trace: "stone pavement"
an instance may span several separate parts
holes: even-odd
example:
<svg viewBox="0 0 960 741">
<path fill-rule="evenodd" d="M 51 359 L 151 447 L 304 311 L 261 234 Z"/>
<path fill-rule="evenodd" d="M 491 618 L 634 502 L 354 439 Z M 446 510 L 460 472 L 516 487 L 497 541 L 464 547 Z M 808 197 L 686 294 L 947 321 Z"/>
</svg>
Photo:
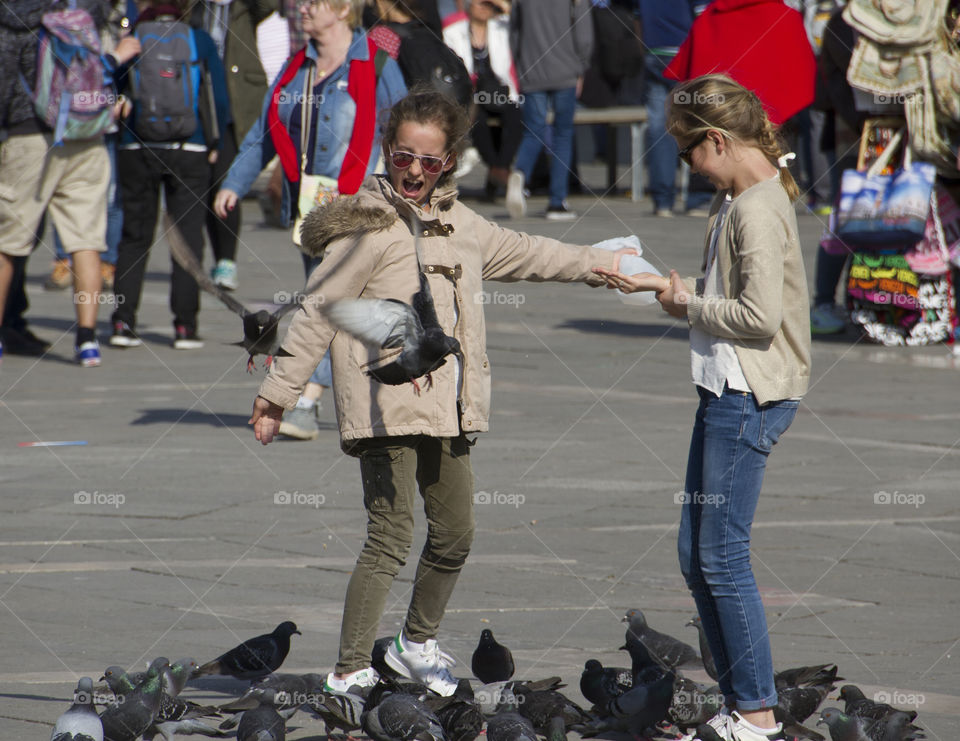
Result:
<svg viewBox="0 0 960 741">
<path fill-rule="evenodd" d="M 263 370 L 245 374 L 238 319 L 206 295 L 199 328 L 208 343 L 200 352 L 171 349 L 166 248 L 160 244 L 152 256 L 141 315 L 145 346 L 128 350 L 104 349 L 103 367 L 86 371 L 72 365 L 72 308 L 68 294 L 42 291 L 48 253 L 38 252 L 29 266 L 32 328 L 55 345 L 44 359 L 6 357 L 0 372 L 2 414 L 0 594 L 4 647 L 0 665 L 0 739 L 46 739 L 80 675 L 100 676 L 107 665 L 139 666 L 155 655 L 206 659 L 289 618 L 300 626 L 284 671 L 327 671 L 335 661 L 342 597 L 365 527 L 356 462 L 340 454 L 329 401 L 319 440 L 259 446 L 245 423 Z M 687 447 L 696 403 L 689 379 L 687 331 L 654 307 L 626 307 L 606 290 L 550 284 L 488 284 L 488 347 L 494 374 L 492 428 L 474 448 L 478 533 L 443 626 L 441 644 L 460 661 L 455 673 L 469 675 L 469 657 L 484 626 L 514 650 L 520 678 L 562 675 L 579 701 L 578 674 L 587 658 L 624 663 L 622 615 L 628 607 L 642 606 L 653 626 L 695 643 L 695 633 L 682 625 L 695 610 L 676 567 L 675 538 Z M 929 739 L 954 739 L 960 722 L 957 658 L 960 545 L 958 368 L 946 347 L 889 350 L 861 342 L 853 335 L 814 343 L 814 380 L 796 421 L 773 453 L 754 530 L 754 567 L 763 590 L 777 667 L 837 661 L 846 679 L 901 706 L 916 705 Z M 698 270 L 705 220 L 692 218 L 653 219 L 648 206 L 620 198 L 573 198 L 583 217 L 573 224 L 553 224 L 533 215 L 510 226 L 584 243 L 630 233 L 639 234 L 653 263 L 689 274 Z M 285 233 L 260 227 L 256 203 L 247 201 L 237 296 L 261 303 L 302 283 L 302 266 Z M 398 631 L 410 592 L 415 556 L 395 584 L 381 635 Z M 209 680 L 187 696 L 210 703 L 241 687 L 231 680 Z M 806 214 L 799 219 L 810 278 L 819 222 Z M 320 739 L 323 724 L 298 713 L 288 738 Z M 18 447 L 29 441 L 86 441 L 83 447 Z M 479 211 L 507 223 L 503 206 L 478 204 Z M 110 306 L 100 312 L 104 339 Z"/>
</svg>

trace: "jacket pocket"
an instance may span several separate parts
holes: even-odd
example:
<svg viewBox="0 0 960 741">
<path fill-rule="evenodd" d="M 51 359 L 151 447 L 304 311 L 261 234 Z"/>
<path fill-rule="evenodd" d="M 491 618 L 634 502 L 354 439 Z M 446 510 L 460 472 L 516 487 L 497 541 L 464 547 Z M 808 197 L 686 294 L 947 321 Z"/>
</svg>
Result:
<svg viewBox="0 0 960 741">
<path fill-rule="evenodd" d="M 404 470 L 404 466 L 407 461 L 404 448 L 380 448 L 363 452 L 360 456 L 361 473 L 363 485 L 364 504 L 368 511 L 381 513 L 406 513 L 408 508 Z"/>
</svg>

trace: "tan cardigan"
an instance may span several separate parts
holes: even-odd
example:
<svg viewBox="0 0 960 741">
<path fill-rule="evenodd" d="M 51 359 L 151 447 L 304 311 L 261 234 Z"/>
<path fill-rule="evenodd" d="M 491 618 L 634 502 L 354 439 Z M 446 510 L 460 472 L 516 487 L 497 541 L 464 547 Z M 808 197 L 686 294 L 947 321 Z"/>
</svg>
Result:
<svg viewBox="0 0 960 741">
<path fill-rule="evenodd" d="M 688 323 L 712 335 L 732 340 L 744 374 L 759 404 L 802 396 L 808 388 L 810 373 L 810 335 L 808 293 L 794 208 L 778 179 L 771 179 L 750 187 L 731 202 L 718 237 L 716 258 L 725 298 L 703 298 L 703 279 L 687 278 L 685 282 L 691 294 L 688 310 Z M 704 254 L 705 271 L 710 233 L 726 191 L 719 193 L 712 206 Z"/>
</svg>

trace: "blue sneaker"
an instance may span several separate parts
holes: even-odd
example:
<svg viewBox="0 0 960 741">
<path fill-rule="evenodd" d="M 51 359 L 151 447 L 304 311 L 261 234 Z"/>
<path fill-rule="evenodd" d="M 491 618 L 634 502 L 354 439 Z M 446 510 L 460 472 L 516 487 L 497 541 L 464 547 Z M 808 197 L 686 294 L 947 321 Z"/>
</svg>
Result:
<svg viewBox="0 0 960 741">
<path fill-rule="evenodd" d="M 238 286 L 238 275 L 236 263 L 232 260 L 220 259 L 211 271 L 211 277 L 216 285 L 227 290 L 236 290 Z"/>
<path fill-rule="evenodd" d="M 83 367 L 97 367 L 101 365 L 101 356 L 99 343 L 95 340 L 86 342 L 75 348 L 75 360 Z"/>
</svg>

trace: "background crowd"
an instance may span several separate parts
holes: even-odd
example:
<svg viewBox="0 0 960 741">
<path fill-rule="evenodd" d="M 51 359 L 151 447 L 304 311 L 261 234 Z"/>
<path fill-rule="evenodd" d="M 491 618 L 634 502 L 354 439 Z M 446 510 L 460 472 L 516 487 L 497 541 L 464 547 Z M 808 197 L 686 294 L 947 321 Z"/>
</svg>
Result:
<svg viewBox="0 0 960 741">
<path fill-rule="evenodd" d="M 798 156 L 792 164 L 806 206 L 826 220 L 841 194 L 840 172 L 857 165 L 862 126 L 871 115 L 905 115 L 902 98 L 867 93 L 848 81 L 854 66 L 862 73 L 869 35 L 838 0 L 714 0 L 326 0 L 76 0 L 95 25 L 107 88 L 114 92 L 112 123 L 90 138 L 61 138 L 36 107 L 35 92 L 46 14 L 69 5 L 46 0 L 0 4 L 0 189 L 0 300 L 3 352 L 40 356 L 48 345 L 28 330 L 23 277 L 26 261 L 42 240 L 48 215 L 56 255 L 46 288 L 73 288 L 77 319 L 76 360 L 87 367 L 102 362 L 95 330 L 99 290 L 115 291 L 110 346 L 137 347 L 136 317 L 148 253 L 153 241 L 162 190 L 168 213 L 198 257 L 211 244 L 211 277 L 225 290 L 238 288 L 237 254 L 241 202 L 266 167 L 272 173 L 259 197 L 267 222 L 296 232 L 299 218 L 314 205 L 357 190 L 365 175 L 382 171 L 378 145 L 384 113 L 415 84 L 445 92 L 468 109 L 473 124 L 458 174 L 482 162 L 487 174 L 485 197 L 504 198 L 511 217 L 526 215 L 530 193 L 547 192 L 546 219 L 576 219 L 566 195 L 580 190 L 573 122 L 577 107 L 643 106 L 647 110 L 643 167 L 655 216 L 705 215 L 714 190 L 703 178 L 687 175 L 674 140 L 666 132 L 665 107 L 677 82 L 721 70 L 755 92 Z M 187 38 L 195 120 L 188 130 L 147 131 L 151 48 L 144 31 Z M 849 316 L 836 297 L 851 251 L 819 249 L 811 317 L 813 333 L 843 332 Z M 193 278 L 174 262 L 170 295 L 174 347 L 200 348 L 198 288 Z M 955 188 L 958 121 L 938 111 L 933 115 L 946 150 L 938 165 L 938 183 Z M 928 8 L 947 37 L 948 60 L 956 60 L 956 0 L 936 0 Z M 917 47 L 909 24 L 894 24 L 884 49 Z M 311 412 L 330 376 L 322 362 L 302 401 Z M 960 80 L 956 62 L 933 68 L 934 86 Z M 616 158 L 597 131 L 596 155 Z"/>
</svg>

